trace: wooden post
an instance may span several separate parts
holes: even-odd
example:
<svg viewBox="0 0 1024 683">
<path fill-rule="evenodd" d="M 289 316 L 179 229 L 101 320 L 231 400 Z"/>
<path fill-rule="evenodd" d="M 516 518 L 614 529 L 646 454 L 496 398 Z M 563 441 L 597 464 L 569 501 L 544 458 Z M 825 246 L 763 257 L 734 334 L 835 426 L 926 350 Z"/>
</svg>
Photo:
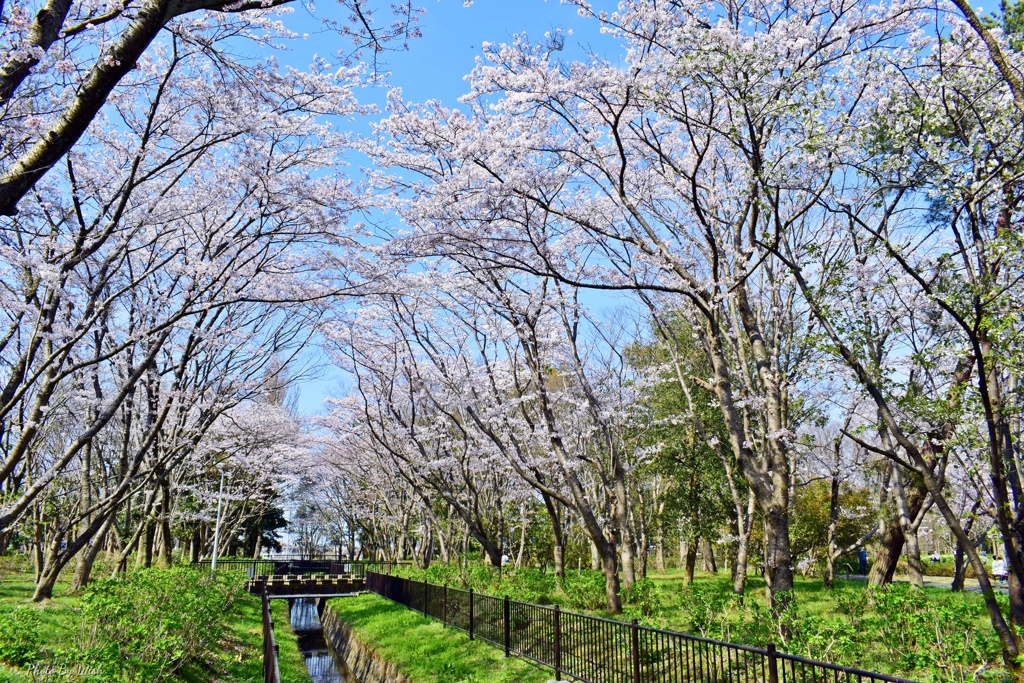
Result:
<svg viewBox="0 0 1024 683">
<path fill-rule="evenodd" d="M 641 683 L 640 670 L 639 635 L 639 629 L 637 620 L 633 619 L 630 626 L 631 630 L 632 669 L 632 683 Z"/>
<path fill-rule="evenodd" d="M 469 636 L 470 640 L 474 640 L 474 592 L 473 588 L 469 588 Z"/>
<path fill-rule="evenodd" d="M 504 645 L 505 657 L 508 657 L 510 653 L 510 634 L 511 630 L 510 617 L 510 600 L 507 594 L 504 598 L 503 608 L 504 636 Z"/>
<path fill-rule="evenodd" d="M 777 652 L 776 647 L 774 643 L 768 643 L 766 647 L 767 653 L 768 663 L 769 683 L 779 683 Z"/>
<path fill-rule="evenodd" d="M 554 607 L 553 617 L 554 621 L 554 658 L 555 678 L 556 682 L 561 680 L 561 636 L 560 613 L 560 607 L 557 603 Z"/>
</svg>

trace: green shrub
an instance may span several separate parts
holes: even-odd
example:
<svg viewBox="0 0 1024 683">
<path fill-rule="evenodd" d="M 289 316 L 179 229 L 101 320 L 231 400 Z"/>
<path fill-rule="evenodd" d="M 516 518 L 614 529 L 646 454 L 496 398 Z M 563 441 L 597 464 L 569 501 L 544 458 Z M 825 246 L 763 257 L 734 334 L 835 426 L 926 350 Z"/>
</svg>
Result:
<svg viewBox="0 0 1024 683">
<path fill-rule="evenodd" d="M 865 650 L 862 640 L 862 632 L 857 623 L 848 619 L 834 618 L 810 614 L 795 614 L 795 628 L 787 643 L 787 648 L 804 656 L 821 661 L 839 661 L 856 664 L 861 664 L 860 658 Z"/>
<path fill-rule="evenodd" d="M 209 574 L 185 568 L 149 569 L 130 573 L 122 577 L 94 582 L 83 598 L 83 635 L 79 650 L 90 663 L 100 668 L 106 680 L 155 681 L 178 670 L 186 664 L 200 658 L 217 645 L 223 615 L 230 610 L 241 588 L 240 578 L 226 574 L 213 577 Z"/>
<path fill-rule="evenodd" d="M 9 611 L 0 612 L 0 661 L 17 666 L 23 666 L 36 660 L 41 643 L 39 633 L 40 619 L 32 608 L 26 607 L 20 607 Z"/>
<path fill-rule="evenodd" d="M 681 590 L 681 612 L 688 616 L 688 631 L 707 637 L 724 639 L 728 632 L 727 620 L 730 608 L 737 599 L 730 589 L 721 584 L 709 583 L 694 583 Z"/>
<path fill-rule="evenodd" d="M 601 610 L 607 605 L 604 576 L 600 572 L 592 571 L 584 571 L 579 573 L 567 573 L 562 582 L 562 590 L 569 606 L 576 609 L 585 610 Z"/>
<path fill-rule="evenodd" d="M 556 586 L 553 574 L 534 568 L 525 568 L 517 570 L 504 571 L 499 581 L 498 589 L 499 595 L 508 595 L 511 599 L 538 604 L 552 604 L 557 602 L 555 596 Z"/>
<path fill-rule="evenodd" d="M 955 576 L 955 564 L 952 556 L 943 556 L 939 563 L 932 563 L 928 555 L 922 557 L 923 574 L 928 577 L 936 577 L 951 578 Z M 908 572 L 908 567 L 905 559 L 901 559 L 897 565 L 896 574 L 905 576 Z M 965 576 L 968 578 L 976 578 L 976 574 L 973 568 L 965 557 Z"/>
<path fill-rule="evenodd" d="M 439 562 L 434 562 L 427 570 L 413 570 L 412 574 L 419 580 L 425 580 L 440 585 L 446 585 L 457 586 L 462 584 L 457 565 Z"/>
<path fill-rule="evenodd" d="M 986 661 L 991 661 L 998 656 L 990 641 L 980 636 L 977 626 L 984 615 L 984 608 L 978 601 L 961 599 L 931 600 L 924 591 L 908 584 L 894 584 L 881 590 L 875 591 L 873 597 L 878 616 L 877 629 L 880 639 L 899 668 L 908 671 L 930 671 L 934 681 L 953 681 L 972 679 L 972 669 Z"/>
<path fill-rule="evenodd" d="M 652 580 L 645 577 L 640 577 L 627 590 L 623 591 L 623 596 L 626 602 L 642 616 L 649 617 L 661 605 L 660 591 Z"/>
</svg>

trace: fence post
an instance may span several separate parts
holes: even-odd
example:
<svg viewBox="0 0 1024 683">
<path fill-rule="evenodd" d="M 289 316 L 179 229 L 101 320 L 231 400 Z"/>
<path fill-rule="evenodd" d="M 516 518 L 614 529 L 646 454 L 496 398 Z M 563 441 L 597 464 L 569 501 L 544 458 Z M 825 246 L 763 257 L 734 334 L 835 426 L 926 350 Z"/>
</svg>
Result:
<svg viewBox="0 0 1024 683">
<path fill-rule="evenodd" d="M 778 663 L 776 647 L 774 643 L 768 643 L 766 647 L 767 652 L 768 666 L 769 683 L 779 683 L 778 667 Z"/>
<path fill-rule="evenodd" d="M 508 657 L 510 653 L 510 636 L 511 632 L 510 615 L 510 600 L 507 594 L 504 598 L 503 608 L 504 636 L 504 645 L 505 657 Z"/>
<path fill-rule="evenodd" d="M 638 621 L 634 618 L 630 623 L 631 637 L 632 665 L 632 683 L 641 683 L 640 669 L 639 634 Z"/>
<path fill-rule="evenodd" d="M 443 589 L 442 612 L 442 620 L 443 624 L 447 625 L 447 616 L 448 594 L 448 587 L 445 583 Z"/>
<path fill-rule="evenodd" d="M 554 658 L 555 678 L 556 682 L 561 680 L 561 636 L 560 613 L 560 607 L 557 603 L 554 607 Z"/>
<path fill-rule="evenodd" d="M 474 640 L 474 591 L 472 587 L 469 590 L 469 636 L 470 640 Z"/>
<path fill-rule="evenodd" d="M 425 579 L 423 582 L 423 600 L 422 613 L 426 616 L 428 615 L 427 611 L 428 599 L 428 594 L 429 584 Z"/>
</svg>

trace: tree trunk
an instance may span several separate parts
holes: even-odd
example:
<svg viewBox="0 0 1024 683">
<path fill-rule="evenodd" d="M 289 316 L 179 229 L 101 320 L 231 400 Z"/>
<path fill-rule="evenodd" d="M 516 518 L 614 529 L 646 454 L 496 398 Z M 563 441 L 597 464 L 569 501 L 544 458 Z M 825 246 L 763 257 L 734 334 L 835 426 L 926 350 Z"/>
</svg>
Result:
<svg viewBox="0 0 1024 683">
<path fill-rule="evenodd" d="M 424 535 L 422 559 L 422 565 L 423 569 L 429 568 L 432 560 L 434 540 L 433 525 L 427 523 Z"/>
<path fill-rule="evenodd" d="M 924 510 L 923 504 L 918 506 L 918 510 L 912 514 L 909 507 L 911 502 L 908 498 L 903 481 L 903 476 L 897 465 L 893 463 L 893 475 L 892 479 L 896 494 L 896 499 L 900 525 L 903 535 L 907 553 L 908 577 L 911 584 L 923 588 L 923 566 L 921 561 L 918 531 L 917 518 Z"/>
<path fill-rule="evenodd" d="M 702 571 L 710 573 L 717 573 L 718 571 L 717 565 L 712 545 L 707 539 L 701 539 L 700 544 L 702 559 Z"/>
<path fill-rule="evenodd" d="M 615 614 L 620 614 L 622 610 L 620 592 L 620 584 L 618 575 L 617 558 L 617 552 L 613 545 L 609 543 L 605 547 L 604 552 L 602 552 L 602 570 L 605 576 L 606 592 L 606 600 L 609 610 Z"/>
<path fill-rule="evenodd" d="M 840 483 L 839 478 L 841 458 L 842 433 L 833 442 L 833 467 L 831 472 L 830 485 L 829 522 L 827 532 L 827 546 L 825 556 L 826 564 L 824 578 L 824 587 L 831 590 L 834 586 L 836 550 L 836 533 L 838 526 L 840 506 Z M 845 421 L 844 431 L 849 428 L 852 417 L 848 416 Z"/>
<path fill-rule="evenodd" d="M 904 536 L 898 520 L 892 518 L 886 524 L 880 539 L 875 559 L 869 571 L 867 585 L 877 587 L 890 584 L 896 571 L 896 567 L 904 545 Z"/>
<path fill-rule="evenodd" d="M 657 571 L 665 572 L 665 562 L 664 539 L 663 532 L 659 532 L 659 534 L 656 538 L 655 567 Z"/>
<path fill-rule="evenodd" d="M 915 530 L 908 530 L 905 536 L 907 551 L 908 577 L 910 584 L 920 587 L 923 587 L 924 568 L 921 559 L 920 552 L 919 537 Z"/>
<path fill-rule="evenodd" d="M 622 587 L 628 590 L 634 583 L 636 579 L 636 572 L 634 559 L 633 535 L 629 520 L 629 511 L 626 496 L 627 496 L 623 473 L 621 480 L 616 481 L 615 499 L 614 508 L 618 530 L 618 548 L 621 559 L 622 575 Z"/>
<path fill-rule="evenodd" d="M 747 573 L 747 567 L 750 537 L 749 533 L 737 539 L 735 559 L 732 569 L 733 587 L 733 594 L 742 596 L 745 592 L 745 585 Z"/>
<path fill-rule="evenodd" d="M 34 593 L 32 599 L 35 602 L 44 602 L 52 599 L 52 592 L 63 565 L 60 561 L 60 554 L 55 546 L 60 541 L 55 541 L 47 551 L 42 570 L 39 575 Z"/>
<path fill-rule="evenodd" d="M 647 525 L 644 521 L 645 507 L 641 501 L 640 528 L 640 539 L 637 549 L 638 551 L 639 577 L 647 578 L 649 555 L 649 542 Z"/>
<path fill-rule="evenodd" d="M 684 586 L 688 586 L 693 583 L 697 552 L 697 541 L 690 541 L 685 544 L 685 563 Z"/>
<path fill-rule="evenodd" d="M 144 537 L 140 550 L 142 557 L 142 567 L 147 568 L 152 567 L 155 530 L 155 524 L 151 517 L 146 519 Z"/>
<path fill-rule="evenodd" d="M 765 568 L 766 590 L 769 607 L 777 617 L 786 613 L 793 600 L 793 591 L 794 579 L 790 546 L 788 509 L 782 506 L 772 505 L 765 513 L 764 525 L 765 539 Z"/>
<path fill-rule="evenodd" d="M 87 585 L 91 577 L 91 573 L 94 563 L 103 547 L 109 530 L 115 519 L 115 511 L 110 511 L 103 526 L 83 552 L 79 554 L 76 569 L 71 586 L 71 591 L 79 591 Z"/>
<path fill-rule="evenodd" d="M 964 590 L 966 567 L 964 551 L 960 543 L 957 541 L 954 553 L 954 576 L 951 586 L 951 590 L 955 592 Z"/>
<path fill-rule="evenodd" d="M 170 567 L 173 562 L 173 538 L 170 521 L 171 519 L 171 503 L 169 482 L 165 479 L 163 490 L 161 511 L 160 528 L 161 535 L 160 554 L 160 564 L 164 567 Z"/>
<path fill-rule="evenodd" d="M 591 570 L 597 571 L 601 569 L 601 558 L 596 545 L 592 540 L 590 544 L 591 560 Z"/>
<path fill-rule="evenodd" d="M 33 532 L 34 536 L 33 543 L 34 575 L 34 581 L 38 583 L 42 574 L 45 559 L 43 552 L 44 541 L 43 532 L 43 527 L 39 516 L 38 503 L 34 507 L 35 511 L 33 523 Z"/>
<path fill-rule="evenodd" d="M 554 571 L 556 579 L 560 579 L 564 578 L 564 548 L 562 544 L 556 540 L 553 546 L 553 551 Z"/>
<path fill-rule="evenodd" d="M 527 521 L 526 516 L 524 513 L 522 521 L 520 537 L 515 562 L 515 567 L 518 569 L 522 568 L 525 555 L 527 532 Z"/>
</svg>

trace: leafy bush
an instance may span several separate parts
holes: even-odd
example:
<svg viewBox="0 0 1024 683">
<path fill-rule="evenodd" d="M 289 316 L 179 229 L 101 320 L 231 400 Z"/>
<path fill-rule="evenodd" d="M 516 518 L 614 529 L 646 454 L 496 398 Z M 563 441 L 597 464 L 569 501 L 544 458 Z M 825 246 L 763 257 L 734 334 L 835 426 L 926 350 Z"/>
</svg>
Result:
<svg viewBox="0 0 1024 683">
<path fill-rule="evenodd" d="M 640 613 L 643 617 L 649 617 L 660 606 L 661 602 L 658 588 L 652 580 L 645 577 L 640 577 L 628 589 L 623 592 L 623 596 L 626 602 Z"/>
<path fill-rule="evenodd" d="M 955 564 L 952 556 L 945 556 L 937 563 L 931 561 L 928 556 L 922 557 L 923 572 L 925 576 L 951 578 L 955 576 Z M 973 567 L 965 557 L 965 576 L 968 578 L 976 578 L 976 574 Z M 901 575 L 906 575 L 908 570 L 906 561 L 902 559 L 898 562 L 896 572 Z"/>
<path fill-rule="evenodd" d="M 39 633 L 39 618 L 33 609 L 26 607 L 21 607 L 10 611 L 0 612 L 0 661 L 17 666 L 23 666 L 36 660 L 41 643 Z"/>
<path fill-rule="evenodd" d="M 865 650 L 861 641 L 862 635 L 857 625 L 852 621 L 812 615 L 798 615 L 795 620 L 797 626 L 787 644 L 788 649 L 800 652 L 805 656 L 822 661 L 839 661 L 860 664 L 859 659 Z"/>
<path fill-rule="evenodd" d="M 980 637 L 977 626 L 984 613 L 982 605 L 976 601 L 962 599 L 941 601 L 930 600 L 925 592 L 908 584 L 894 584 L 872 594 L 878 616 L 876 628 L 889 654 L 901 670 L 931 670 L 934 680 L 963 680 L 972 678 L 972 670 L 980 663 L 998 658 L 998 653 L 989 640 Z"/>
<path fill-rule="evenodd" d="M 682 613 L 688 615 L 688 631 L 706 637 L 725 638 L 729 631 L 727 622 L 730 607 L 736 600 L 736 596 L 727 588 L 721 584 L 707 583 L 695 583 L 683 588 L 681 595 L 681 605 Z"/>
<path fill-rule="evenodd" d="M 223 615 L 229 612 L 241 588 L 238 576 L 222 575 L 216 577 L 189 569 L 151 569 L 133 572 L 119 578 L 96 581 L 83 598 L 83 635 L 79 650 L 90 663 L 100 668 L 104 680 L 154 681 L 174 672 L 189 662 L 201 658 L 218 643 Z"/>
<path fill-rule="evenodd" d="M 607 603 L 605 588 L 605 580 L 601 572 L 589 571 L 577 573 L 567 573 L 562 582 L 562 590 L 569 606 L 576 609 L 585 610 L 599 610 L 605 607 Z"/>
<path fill-rule="evenodd" d="M 556 587 L 553 574 L 532 568 L 526 568 L 517 570 L 504 572 L 499 581 L 498 590 L 500 595 L 508 595 L 511 599 L 538 604 L 552 604 L 559 601 L 555 598 Z"/>
<path fill-rule="evenodd" d="M 446 563 L 434 562 L 427 570 L 418 570 L 414 569 L 409 573 L 419 580 L 425 580 L 440 585 L 446 585 L 457 586 L 462 583 L 458 568 L 458 566 Z"/>
</svg>

